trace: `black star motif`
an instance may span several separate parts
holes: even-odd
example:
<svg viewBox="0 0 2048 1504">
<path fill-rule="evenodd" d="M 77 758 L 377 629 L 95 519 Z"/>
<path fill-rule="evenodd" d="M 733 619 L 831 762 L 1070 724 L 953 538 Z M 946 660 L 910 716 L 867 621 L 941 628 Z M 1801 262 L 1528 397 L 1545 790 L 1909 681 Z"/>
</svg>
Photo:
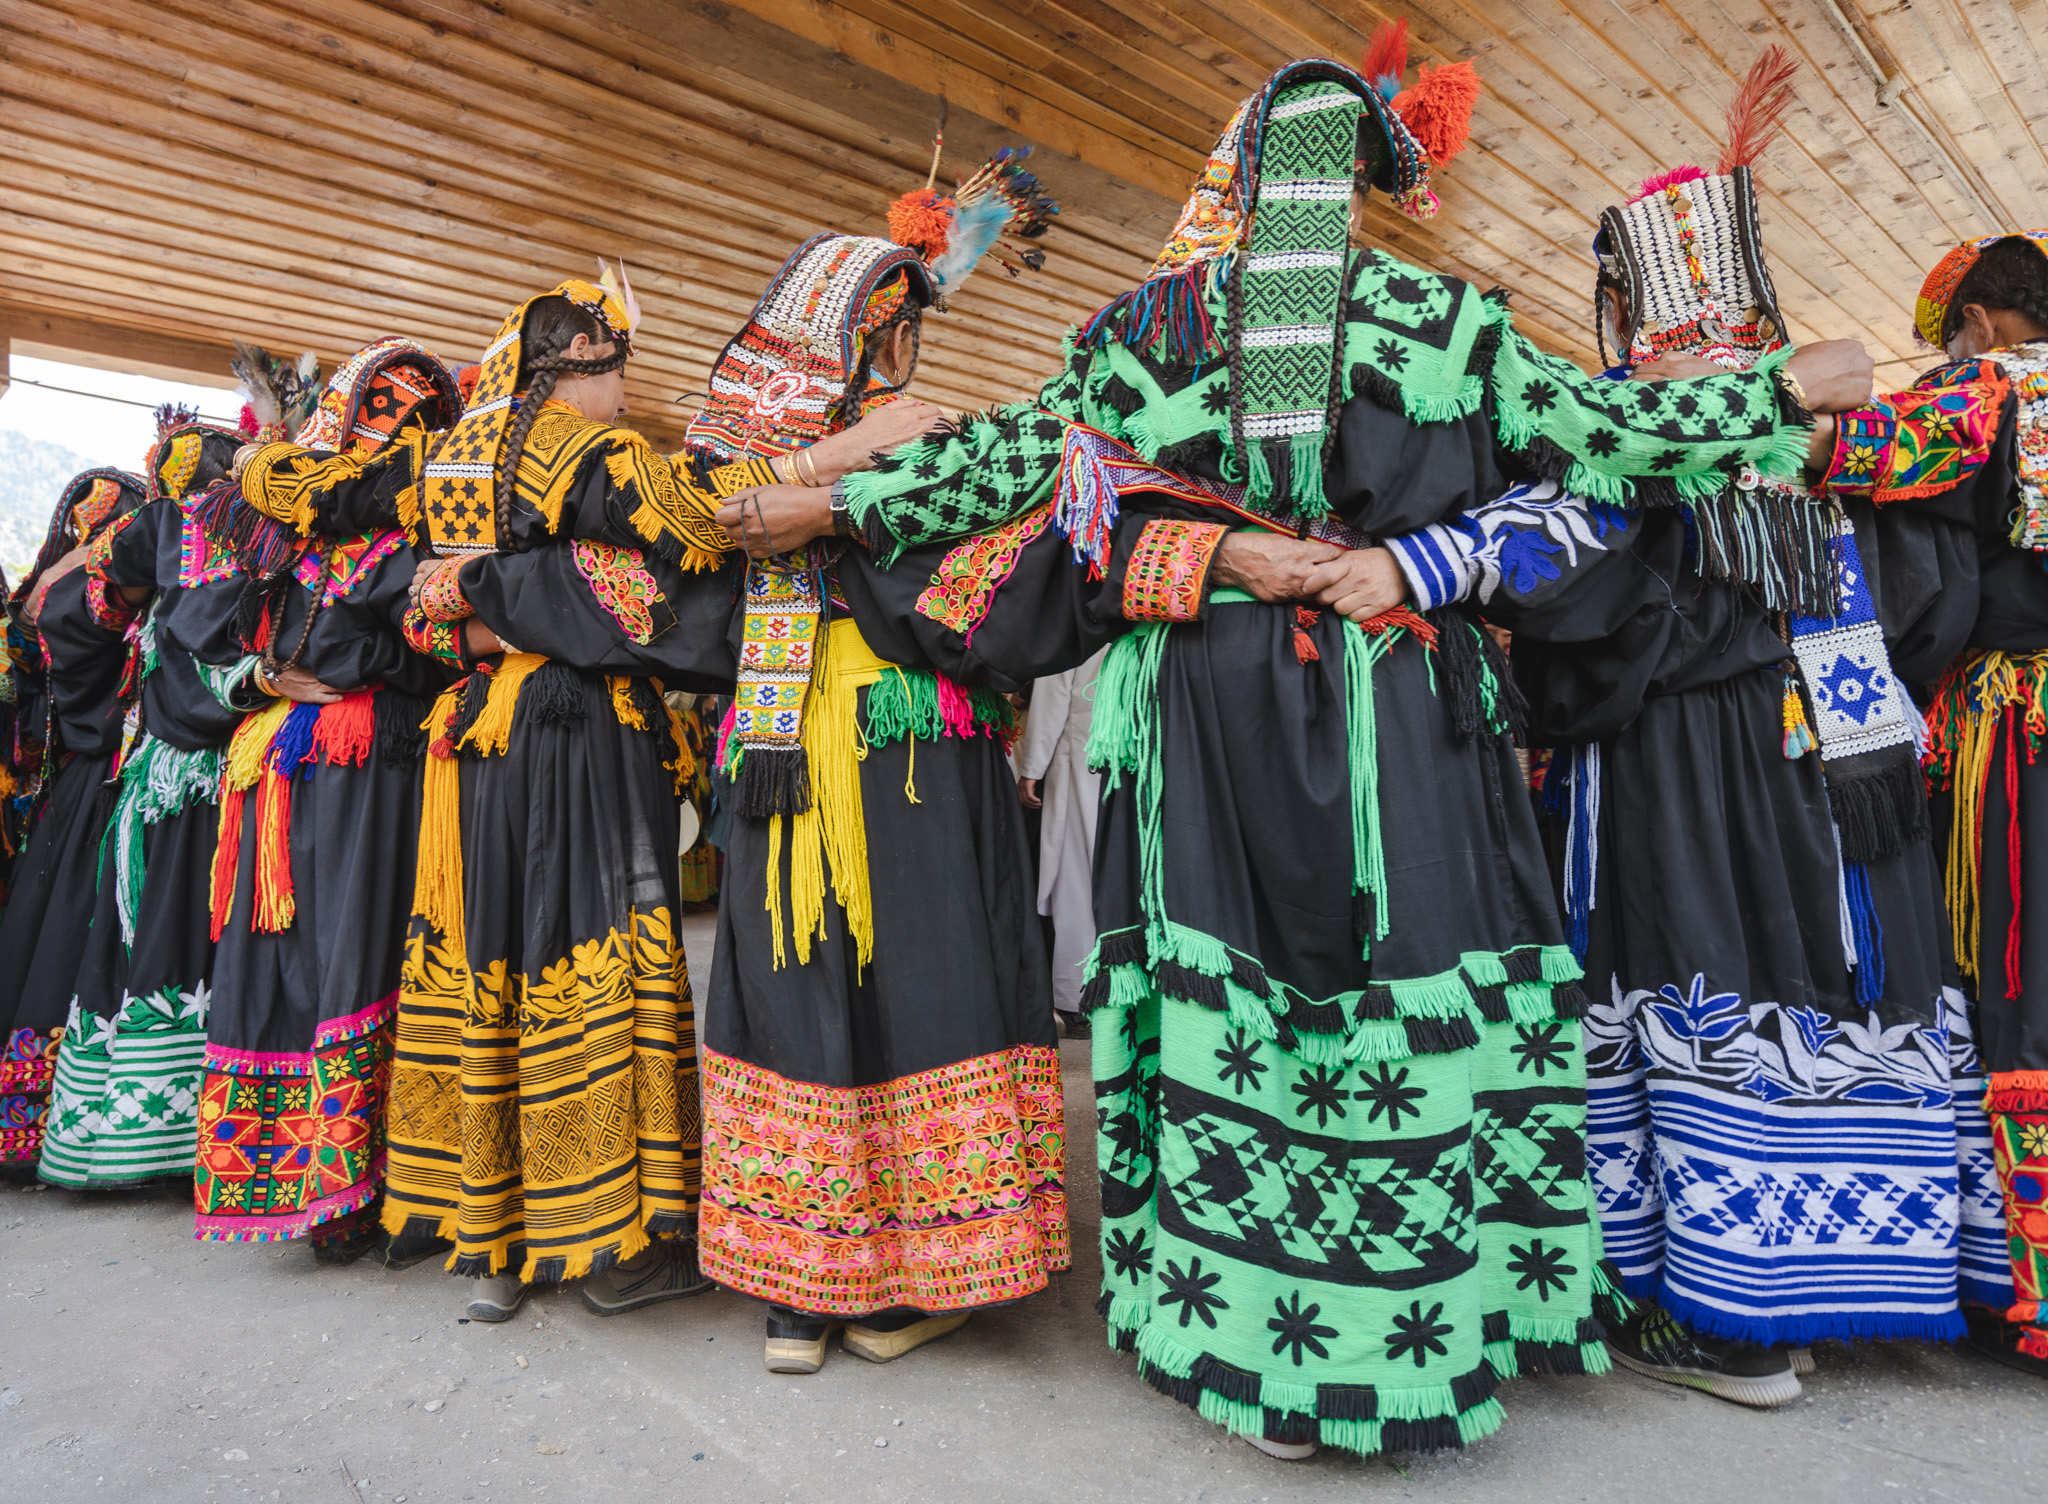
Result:
<svg viewBox="0 0 2048 1504">
<path fill-rule="evenodd" d="M 1305 1100 L 1296 1108 L 1296 1116 L 1304 1116 L 1313 1109 L 1318 1115 L 1318 1128 L 1325 1127 L 1331 1114 L 1343 1119 L 1347 1114 L 1342 1102 L 1346 1094 L 1340 1089 L 1344 1072 L 1317 1065 L 1312 1071 L 1301 1071 L 1298 1083 L 1290 1089 Z"/>
<path fill-rule="evenodd" d="M 1270 1067 L 1254 1058 L 1258 1041 L 1248 1040 L 1243 1030 L 1235 1030 L 1228 1037 L 1228 1047 L 1214 1052 L 1216 1058 L 1224 1062 L 1218 1074 L 1219 1081 L 1232 1086 L 1235 1094 L 1240 1096 L 1247 1087 L 1257 1089 L 1260 1078 Z"/>
<path fill-rule="evenodd" d="M 1684 461 L 1686 457 L 1685 452 L 1675 447 L 1660 453 L 1652 462 L 1652 468 L 1663 473 L 1677 469 Z"/>
<path fill-rule="evenodd" d="M 1275 1298 L 1276 1317 L 1267 1322 L 1268 1328 L 1278 1334 L 1271 1350 L 1277 1356 L 1291 1347 L 1293 1366 L 1301 1367 L 1304 1347 L 1320 1358 L 1328 1358 L 1330 1354 L 1320 1339 L 1338 1337 L 1339 1331 L 1333 1327 L 1315 1324 L 1321 1307 L 1313 1303 L 1303 1310 L 1298 1290 L 1292 1294 L 1288 1303 Z"/>
<path fill-rule="evenodd" d="M 1570 1054 L 1568 1045 L 1558 1037 L 1563 1026 L 1559 1021 L 1535 1026 L 1515 1026 L 1520 1042 L 1510 1048 L 1518 1058 L 1517 1074 L 1523 1073 L 1533 1067 L 1537 1076 L 1541 1079 L 1552 1066 L 1561 1069 L 1568 1067 Z"/>
<path fill-rule="evenodd" d="M 1692 417 L 1698 410 L 1698 399 L 1693 395 L 1688 393 L 1680 396 L 1676 403 L 1676 407 L 1679 414 L 1686 417 Z"/>
<path fill-rule="evenodd" d="M 1566 1278 L 1577 1273 L 1576 1266 L 1564 1263 L 1564 1249 L 1560 1247 L 1546 1247 L 1539 1236 L 1526 1246 L 1511 1245 L 1511 1253 L 1517 1256 L 1506 1265 L 1509 1272 L 1520 1275 L 1516 1288 L 1521 1291 L 1535 1286 L 1541 1300 L 1547 1303 L 1549 1292 L 1548 1286 L 1554 1284 L 1561 1293 L 1566 1287 Z"/>
<path fill-rule="evenodd" d="M 1379 1076 L 1375 1078 L 1361 1071 L 1360 1078 L 1363 1088 L 1353 1094 L 1356 1100 L 1369 1100 L 1373 1104 L 1368 1113 L 1368 1124 L 1376 1122 L 1382 1114 L 1386 1114 L 1389 1131 L 1398 1132 L 1400 1115 L 1404 1113 L 1420 1118 L 1420 1109 L 1414 1104 L 1427 1095 L 1423 1088 L 1406 1086 L 1411 1070 L 1403 1066 L 1396 1075 L 1385 1061 L 1378 1064 Z"/>
<path fill-rule="evenodd" d="M 1205 413 L 1209 415 L 1219 415 L 1228 409 L 1229 397 L 1226 383 L 1220 380 L 1210 384 L 1202 394 L 1202 405 Z"/>
<path fill-rule="evenodd" d="M 1375 346 L 1375 358 L 1382 368 L 1389 371 L 1401 371 L 1409 362 L 1411 357 L 1401 345 L 1392 339 L 1381 339 Z"/>
<path fill-rule="evenodd" d="M 1586 442 L 1588 450 L 1596 456 L 1604 457 L 1613 454 L 1620 446 L 1620 440 L 1617 435 L 1606 429 L 1596 429 L 1588 435 Z"/>
<path fill-rule="evenodd" d="M 1401 303 L 1413 304 L 1422 302 L 1427 297 L 1427 289 L 1416 279 L 1405 276 L 1396 276 L 1388 279 L 1384 285 L 1387 296 Z"/>
<path fill-rule="evenodd" d="M 917 479 L 929 481 L 937 478 L 940 473 L 940 467 L 936 460 L 928 459 L 918 463 L 913 468 L 913 474 Z"/>
<path fill-rule="evenodd" d="M 1177 1263 L 1169 1261 L 1161 1281 L 1167 1292 L 1159 1297 L 1157 1303 L 1163 1306 L 1180 1305 L 1179 1325 L 1184 1329 L 1190 1325 L 1191 1318 L 1198 1316 L 1208 1328 L 1214 1329 L 1217 1324 L 1211 1309 L 1228 1309 L 1228 1301 L 1209 1292 L 1222 1279 L 1219 1273 L 1202 1274 L 1199 1256 L 1190 1259 L 1187 1270 L 1183 1272 Z"/>
<path fill-rule="evenodd" d="M 1130 1278 L 1135 1283 L 1139 1282 L 1141 1274 L 1150 1274 L 1152 1264 L 1152 1251 L 1141 1233 L 1132 1236 L 1120 1230 L 1111 1231 L 1103 1251 L 1119 1276 Z"/>
<path fill-rule="evenodd" d="M 1453 1325 L 1440 1323 L 1437 1319 L 1443 1311 L 1443 1302 L 1436 1302 L 1426 1315 L 1421 1312 L 1419 1300 L 1411 1301 L 1411 1312 L 1406 1316 L 1396 1315 L 1393 1320 L 1397 1330 L 1382 1338 L 1389 1349 L 1389 1361 L 1396 1361 L 1411 1353 L 1418 1368 L 1424 1367 L 1430 1354 L 1447 1356 L 1447 1348 L 1440 1339 L 1454 1331 Z"/>
<path fill-rule="evenodd" d="M 1521 397 L 1524 403 L 1537 413 L 1545 413 L 1554 405 L 1559 394 L 1558 388 L 1549 382 L 1538 379 L 1530 381 L 1525 387 Z"/>
</svg>

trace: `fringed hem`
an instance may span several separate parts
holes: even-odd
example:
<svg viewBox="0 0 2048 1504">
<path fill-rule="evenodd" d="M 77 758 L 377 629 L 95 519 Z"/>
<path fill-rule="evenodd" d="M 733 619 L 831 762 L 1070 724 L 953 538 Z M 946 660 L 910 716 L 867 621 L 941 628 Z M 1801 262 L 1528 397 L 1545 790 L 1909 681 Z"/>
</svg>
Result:
<svg viewBox="0 0 2048 1504">
<path fill-rule="evenodd" d="M 1925 780 L 1909 745 L 1900 747 L 1897 756 L 1878 769 L 1858 776 L 1839 776 L 1832 764 L 1826 782 L 1833 817 L 1840 835 L 1843 861 L 1851 863 L 1874 863 L 1900 854 L 1911 844 L 1928 837 L 1930 827 Z"/>
<path fill-rule="evenodd" d="M 493 1241 L 476 1251 L 452 1253 L 444 1267 L 458 1277 L 489 1277 L 506 1273 L 516 1260 L 521 1264 L 520 1281 L 526 1284 L 556 1284 L 601 1273 L 640 1255 L 656 1239 L 694 1238 L 698 1227 L 695 1209 L 684 1212 L 657 1212 L 623 1231 L 615 1240 L 592 1244 L 568 1254 L 540 1256 L 525 1247 L 522 1237 L 514 1235 Z M 428 1226 L 430 1219 L 416 1214 L 400 1216 L 396 1227 L 388 1210 L 383 1225 L 394 1234 L 431 1231 L 437 1237 L 460 1239 L 453 1212 Z"/>
<path fill-rule="evenodd" d="M 1752 1342 L 1766 1346 L 1802 1346 L 1821 1340 L 1854 1341 L 1901 1340 L 1952 1342 L 1964 1336 L 1968 1328 L 1958 1306 L 1945 1311 L 1866 1311 L 1807 1312 L 1781 1317 L 1736 1314 L 1700 1302 L 1670 1289 L 1660 1281 L 1654 1297 L 1656 1303 L 1701 1333 L 1726 1340 Z"/>
<path fill-rule="evenodd" d="M 1134 927 L 1101 935 L 1083 968 L 1082 1013 L 1134 1007 L 1156 994 L 1229 1013 L 1233 1024 L 1313 1064 L 1372 1063 L 1460 1051 L 1478 1045 L 1488 1024 L 1525 1026 L 1579 1018 L 1585 1007 L 1578 962 L 1567 947 L 1527 945 L 1500 952 L 1466 952 L 1457 966 L 1430 977 L 1388 980 L 1317 1002 L 1272 980 L 1260 962 L 1201 932 L 1170 923 L 1145 929 Z"/>
<path fill-rule="evenodd" d="M 1984 1104 L 1986 1112 L 2002 1114 L 2048 1111 L 2048 1071 L 1991 1072 Z"/>
<path fill-rule="evenodd" d="M 249 1244 L 288 1241 L 311 1234 L 315 1230 L 360 1210 L 374 1200 L 385 1175 L 381 1157 L 369 1177 L 298 1212 L 275 1216 L 229 1215 L 201 1212 L 195 1215 L 195 1240 L 206 1242 Z"/>
<path fill-rule="evenodd" d="M 1153 1323 L 1144 1301 L 1105 1292 L 1096 1305 L 1108 1324 L 1109 1346 L 1137 1357 L 1140 1376 L 1154 1388 L 1234 1434 L 1288 1443 L 1316 1442 L 1365 1455 L 1435 1451 L 1474 1444 L 1495 1432 L 1506 1417 L 1492 1393 L 1501 1379 L 1486 1357 L 1476 1368 L 1445 1383 L 1394 1389 L 1371 1385 L 1307 1384 L 1240 1368 L 1183 1343 L 1175 1334 Z"/>
</svg>

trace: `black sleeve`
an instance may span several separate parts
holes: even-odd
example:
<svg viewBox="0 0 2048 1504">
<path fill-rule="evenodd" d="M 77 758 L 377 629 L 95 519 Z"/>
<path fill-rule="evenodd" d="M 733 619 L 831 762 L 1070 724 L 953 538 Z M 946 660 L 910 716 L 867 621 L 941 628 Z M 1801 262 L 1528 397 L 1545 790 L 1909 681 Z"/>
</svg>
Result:
<svg viewBox="0 0 2048 1504">
<path fill-rule="evenodd" d="M 1979 564 L 1976 534 L 1970 524 L 1941 515 L 1942 509 L 1889 505 L 1879 508 L 1864 500 L 1847 501 L 1844 508 L 1855 529 L 1857 551 L 1878 615 L 1894 669 L 1915 701 L 1928 705 L 1934 683 L 1967 642 L 1979 611 Z"/>
<path fill-rule="evenodd" d="M 1501 467 L 1491 424 L 1483 413 L 1444 423 L 1417 423 L 1363 395 L 1349 399 L 1340 410 L 1336 446 L 1326 470 L 1325 485 L 1330 506 L 1347 522 L 1376 538 L 1411 532 L 1499 496 L 1512 480 Z"/>
<path fill-rule="evenodd" d="M 737 556 L 718 569 L 692 572 L 636 551 L 619 551 L 623 557 L 593 555 L 586 546 L 580 568 L 576 544 L 567 540 L 525 553 L 483 556 L 462 565 L 461 585 L 478 618 L 519 651 L 537 653 L 590 672 L 659 677 L 665 688 L 701 693 L 730 693 L 737 662 L 728 632 L 738 608 L 741 573 Z M 615 590 L 612 605 L 599 596 L 601 587 Z"/>
</svg>

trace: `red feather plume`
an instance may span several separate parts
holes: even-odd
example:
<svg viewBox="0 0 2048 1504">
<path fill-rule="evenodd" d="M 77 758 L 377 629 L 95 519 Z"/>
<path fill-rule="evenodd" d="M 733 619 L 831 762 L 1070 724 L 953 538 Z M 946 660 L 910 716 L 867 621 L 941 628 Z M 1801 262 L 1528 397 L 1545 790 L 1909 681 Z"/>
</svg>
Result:
<svg viewBox="0 0 2048 1504">
<path fill-rule="evenodd" d="M 1373 32 L 1362 60 L 1361 72 L 1376 88 L 1380 88 L 1382 79 L 1391 78 L 1396 91 L 1407 66 L 1408 46 L 1408 22 L 1405 16 L 1394 20 L 1382 22 Z"/>
<path fill-rule="evenodd" d="M 1727 143 L 1715 170 L 1717 175 L 1729 173 L 1737 166 L 1753 166 L 1778 135 L 1781 117 L 1794 98 L 1791 82 L 1801 65 L 1779 45 L 1767 46 L 1749 71 L 1726 114 Z"/>
</svg>

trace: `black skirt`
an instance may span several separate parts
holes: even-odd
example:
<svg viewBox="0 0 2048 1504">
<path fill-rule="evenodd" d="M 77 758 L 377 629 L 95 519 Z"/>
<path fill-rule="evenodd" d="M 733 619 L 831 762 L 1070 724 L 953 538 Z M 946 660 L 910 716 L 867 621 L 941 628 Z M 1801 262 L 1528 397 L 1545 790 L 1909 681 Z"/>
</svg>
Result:
<svg viewBox="0 0 2048 1504">
<path fill-rule="evenodd" d="M 1783 757 L 1782 673 L 1769 667 L 1683 693 L 1649 698 L 1635 721 L 1597 747 L 1597 817 L 1584 797 L 1563 864 L 1594 872 L 1587 931 L 1589 1153 L 1608 1249 L 1630 1285 L 1713 1334 L 1767 1343 L 1870 1337 L 1952 1337 L 1959 1333 L 1957 1240 L 1965 1215 L 1957 1120 L 1977 1077 L 1966 1011 L 1947 962 L 1935 858 L 1925 838 L 1894 857 L 1860 867 L 1839 861 L 1820 759 Z M 1591 753 L 1581 750 L 1552 765 L 1558 803 L 1592 787 Z"/>
<path fill-rule="evenodd" d="M 767 905 L 779 906 L 787 932 L 807 928 L 792 912 L 793 818 L 731 817 L 705 1031 L 705 1183 L 701 1251 L 703 1269 L 727 1287 L 809 1313 L 849 1318 L 902 1306 L 945 1312 L 1032 1295 L 1070 1263 L 1063 1179 L 1062 1102 L 1050 982 L 1014 780 L 998 738 L 983 724 L 973 734 L 877 741 L 871 729 L 858 773 L 873 951 L 863 966 L 827 860 L 821 926 L 804 955 L 786 932 L 779 963 Z M 824 674 L 865 686 L 878 665 L 849 618 L 832 622 Z M 853 722 L 868 727 L 871 696 L 933 681 L 930 672 L 887 666 L 888 684 L 855 688 Z M 819 702 L 814 692 L 804 736 L 819 789 Z"/>
<path fill-rule="evenodd" d="M 256 924 L 257 840 L 244 837 L 215 963 L 215 1002 L 208 1030 L 196 1183 L 197 1234 L 202 1240 L 267 1241 L 306 1236 L 371 1202 L 383 1182 L 385 1103 L 418 836 L 420 781 L 417 723 L 425 707 L 408 697 L 377 693 L 377 743 L 357 760 L 315 761 L 310 776 L 293 779 L 289 822 L 290 868 L 295 910 L 290 926 L 275 931 Z"/>
<path fill-rule="evenodd" d="M 52 1079 L 95 904 L 99 835 L 105 819 L 97 798 L 110 764 L 107 756 L 78 756 L 68 758 L 56 773 L 26 845 L 15 864 L 9 902 L 0 929 L 0 1019 L 6 1026 L 4 1052 L 0 1052 L 0 1166 L 35 1167 L 40 1155 Z"/>
</svg>

